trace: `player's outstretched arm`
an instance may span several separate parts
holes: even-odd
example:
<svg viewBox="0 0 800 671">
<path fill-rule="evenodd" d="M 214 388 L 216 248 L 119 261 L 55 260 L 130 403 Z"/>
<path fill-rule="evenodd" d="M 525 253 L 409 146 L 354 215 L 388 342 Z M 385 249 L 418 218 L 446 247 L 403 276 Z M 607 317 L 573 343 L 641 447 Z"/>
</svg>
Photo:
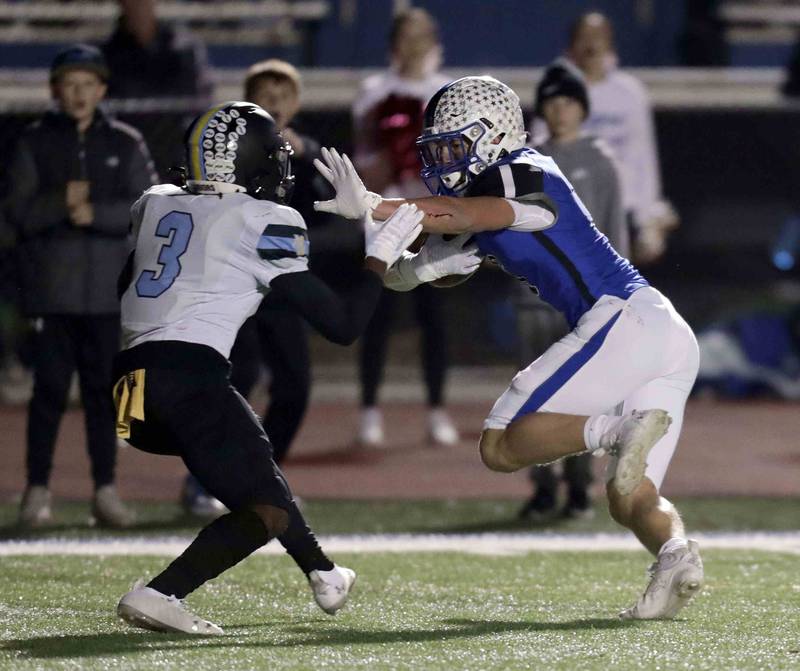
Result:
<svg viewBox="0 0 800 671">
<path fill-rule="evenodd" d="M 515 221 L 515 211 L 506 199 L 497 197 L 482 197 L 460 198 L 445 196 L 432 196 L 430 197 L 406 200 L 400 199 L 382 199 L 374 211 L 375 218 L 381 220 L 391 215 L 395 209 L 404 203 L 412 203 L 426 214 L 422 222 L 424 232 L 455 235 L 465 233 L 476 233 L 484 231 L 497 230 L 510 227 Z"/>
<path fill-rule="evenodd" d="M 330 200 L 315 203 L 315 209 L 353 219 L 361 217 L 367 212 L 373 212 L 376 219 L 385 220 L 394 213 L 396 209 L 405 203 L 412 203 L 424 212 L 423 230 L 431 233 L 450 234 L 473 233 L 490 230 L 497 230 L 511 226 L 515 220 L 514 210 L 505 199 L 492 197 L 460 198 L 437 196 L 412 200 L 392 199 L 382 199 L 378 194 L 368 191 L 347 155 L 341 155 L 334 149 L 322 148 L 322 159 L 315 160 L 315 165 L 322 176 L 329 181 L 336 191 L 336 197 Z"/>
<path fill-rule="evenodd" d="M 366 256 L 363 269 L 355 286 L 346 299 L 338 295 L 319 278 L 309 271 L 289 273 L 278 276 L 271 283 L 271 289 L 296 310 L 322 335 L 333 342 L 344 345 L 352 344 L 365 329 L 375 310 L 383 285 L 383 277 L 388 266 L 394 264 L 402 253 L 421 232 L 420 221 L 423 215 L 411 204 L 398 209 L 391 218 L 377 225 L 368 214 L 364 223 L 365 229 Z"/>
<path fill-rule="evenodd" d="M 368 258 L 353 290 L 345 300 L 335 292 L 324 282 L 310 271 L 285 274 L 273 280 L 271 287 L 281 298 L 303 316 L 310 325 L 324 337 L 332 342 L 342 345 L 351 345 L 365 329 L 373 313 L 383 287 L 382 279 L 386 264 Z"/>
</svg>

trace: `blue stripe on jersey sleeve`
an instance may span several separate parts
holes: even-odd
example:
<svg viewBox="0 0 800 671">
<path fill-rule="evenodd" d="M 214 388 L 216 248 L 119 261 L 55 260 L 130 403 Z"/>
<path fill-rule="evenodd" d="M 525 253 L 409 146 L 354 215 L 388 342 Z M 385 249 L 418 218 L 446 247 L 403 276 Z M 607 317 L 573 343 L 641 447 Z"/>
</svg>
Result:
<svg viewBox="0 0 800 671">
<path fill-rule="evenodd" d="M 289 237 L 277 236 L 261 235 L 257 244 L 257 250 L 284 250 L 296 252 L 295 239 Z"/>
</svg>

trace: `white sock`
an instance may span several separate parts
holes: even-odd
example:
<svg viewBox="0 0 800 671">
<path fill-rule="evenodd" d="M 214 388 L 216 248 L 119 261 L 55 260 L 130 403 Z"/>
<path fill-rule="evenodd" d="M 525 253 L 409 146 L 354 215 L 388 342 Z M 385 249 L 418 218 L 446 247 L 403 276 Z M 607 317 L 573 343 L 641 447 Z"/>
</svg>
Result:
<svg viewBox="0 0 800 671">
<path fill-rule="evenodd" d="M 669 552 L 674 552 L 678 550 L 688 548 L 688 544 L 686 539 L 681 537 L 672 537 L 667 541 L 663 544 L 658 553 L 659 557 L 662 553 Z"/>
<path fill-rule="evenodd" d="M 621 416 L 605 415 L 593 415 L 588 418 L 584 427 L 584 440 L 587 451 L 592 452 L 600 450 L 606 450 L 613 446 L 617 439 L 619 429 L 625 418 Z"/>
</svg>

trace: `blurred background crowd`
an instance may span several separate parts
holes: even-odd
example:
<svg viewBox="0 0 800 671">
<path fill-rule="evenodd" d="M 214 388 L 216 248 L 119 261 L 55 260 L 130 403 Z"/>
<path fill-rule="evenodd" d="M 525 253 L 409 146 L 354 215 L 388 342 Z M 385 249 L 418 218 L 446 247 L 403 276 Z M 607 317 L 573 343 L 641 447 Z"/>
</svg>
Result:
<svg viewBox="0 0 800 671">
<path fill-rule="evenodd" d="M 531 2 L 527 0 L 258 0 L 226 2 L 168 0 L 70 1 L 0 1 L 0 271 L 0 403 L 27 405 L 26 479 L 20 523 L 43 524 L 51 516 L 49 484 L 59 423 L 69 402 L 83 405 L 94 489 L 93 514 L 100 523 L 127 527 L 134 519 L 114 487 L 116 442 L 108 392 L 111 359 L 119 340 L 116 277 L 128 252 L 128 207 L 148 185 L 178 179 L 183 130 L 210 102 L 245 98 L 269 110 L 294 148 L 297 183 L 293 204 L 310 225 L 311 266 L 332 285 L 345 289 L 361 252 L 360 232 L 353 224 L 313 211 L 313 201 L 330 197 L 312 162 L 323 145 L 350 152 L 367 186 L 388 196 L 425 196 L 416 148 L 425 103 L 442 84 L 464 74 L 492 74 L 515 88 L 529 117 L 531 145 L 556 159 L 606 236 L 673 300 L 699 334 L 703 359 L 696 392 L 736 398 L 763 396 L 800 400 L 800 190 L 800 112 L 793 97 L 800 94 L 800 3 L 775 0 L 655 0 Z M 450 292 L 423 286 L 406 295 L 386 291 L 367 333 L 352 351 L 334 349 L 308 335 L 304 321 L 268 297 L 242 329 L 232 354 L 232 383 L 246 396 L 255 394 L 279 462 L 285 458 L 308 407 L 317 370 L 352 370 L 359 390 L 352 444 L 377 449 L 387 441 L 380 391 L 385 376 L 417 367 L 427 409 L 424 425 L 431 446 L 459 443 L 459 426 L 448 411 L 448 369 L 502 364 L 526 365 L 567 330 L 562 318 L 508 277 L 488 271 Z M 548 515 L 557 505 L 558 478 L 567 480 L 564 515 L 591 515 L 591 470 L 585 459 L 574 459 L 557 469 L 537 469 L 523 515 Z M 201 515 L 217 514 L 220 506 L 187 478 L 180 495 L 187 509 Z"/>
</svg>

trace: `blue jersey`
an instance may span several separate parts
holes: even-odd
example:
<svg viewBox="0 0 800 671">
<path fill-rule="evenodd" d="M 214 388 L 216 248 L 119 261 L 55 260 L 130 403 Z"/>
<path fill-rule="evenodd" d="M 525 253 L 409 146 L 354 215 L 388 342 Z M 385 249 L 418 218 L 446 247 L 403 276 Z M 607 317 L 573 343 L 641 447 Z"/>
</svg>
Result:
<svg viewBox="0 0 800 671">
<path fill-rule="evenodd" d="M 555 223 L 543 230 L 532 232 L 510 229 L 482 232 L 474 236 L 481 253 L 491 258 L 508 273 L 528 283 L 540 297 L 564 314 L 572 329 L 583 314 L 603 295 L 611 295 L 626 299 L 636 290 L 649 285 L 629 261 L 617 254 L 606 237 L 596 229 L 589 213 L 553 160 L 528 147 L 515 152 L 503 164 L 491 167 L 475 179 L 466 191 L 466 197 L 491 196 L 510 198 L 538 204 L 552 211 L 555 216 Z"/>
</svg>

